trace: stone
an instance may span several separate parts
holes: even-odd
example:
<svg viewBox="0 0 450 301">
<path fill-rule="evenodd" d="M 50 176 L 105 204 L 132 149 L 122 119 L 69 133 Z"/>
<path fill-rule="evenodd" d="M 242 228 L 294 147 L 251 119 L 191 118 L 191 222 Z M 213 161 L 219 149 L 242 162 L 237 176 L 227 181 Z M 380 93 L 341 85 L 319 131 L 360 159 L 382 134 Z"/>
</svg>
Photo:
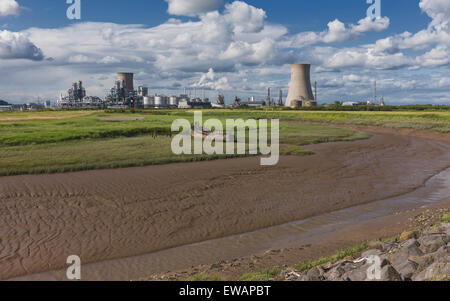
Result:
<svg viewBox="0 0 450 301">
<path fill-rule="evenodd" d="M 381 270 L 381 279 L 380 277 L 379 281 L 401 281 L 402 279 L 401 275 L 390 265 L 385 265 Z"/>
<path fill-rule="evenodd" d="M 443 235 L 439 234 L 426 234 L 428 235 L 423 235 L 418 241 L 420 244 L 420 250 L 425 253 L 432 253 L 438 250 L 438 249 L 446 244 Z"/>
<path fill-rule="evenodd" d="M 427 254 L 423 256 L 410 256 L 409 259 L 410 260 L 418 264 L 417 270 L 421 271 L 430 265 L 435 261 L 435 258 L 433 254 Z"/>
<path fill-rule="evenodd" d="M 393 266 L 397 272 L 401 275 L 404 280 L 409 280 L 417 270 L 419 266 L 419 264 L 410 260 L 407 260 L 399 264 L 393 264 Z"/>
<path fill-rule="evenodd" d="M 401 234 L 399 237 L 399 241 L 402 242 L 409 240 L 415 238 L 413 239 L 417 238 L 417 232 L 415 231 L 406 231 L 402 233 Z"/>
<path fill-rule="evenodd" d="M 407 256 L 421 256 L 424 254 L 423 253 L 419 247 L 420 247 L 420 243 L 415 239 L 411 239 L 401 244 L 400 245 L 400 250 L 396 252 L 405 252 L 409 255 Z"/>
<path fill-rule="evenodd" d="M 326 279 L 323 276 L 323 270 L 319 268 L 313 268 L 307 272 L 306 277 L 308 281 L 321 281 Z"/>
<path fill-rule="evenodd" d="M 440 225 L 438 229 L 439 231 L 440 232 L 446 234 L 447 238 L 448 237 L 450 236 L 450 223 L 444 223 Z"/>
<path fill-rule="evenodd" d="M 350 271 L 345 273 L 342 277 L 343 278 L 350 281 L 365 281 L 367 278 L 367 272 L 370 265 L 366 264 Z"/>
<path fill-rule="evenodd" d="M 341 281 L 343 280 L 342 276 L 346 273 L 345 272 L 342 267 L 337 266 L 333 268 L 325 274 L 325 278 L 330 281 Z"/>
<path fill-rule="evenodd" d="M 431 265 L 421 272 L 413 277 L 412 280 L 417 281 L 437 281 L 450 280 L 450 263 L 448 262 L 443 261 L 441 262 L 436 262 Z"/>
</svg>

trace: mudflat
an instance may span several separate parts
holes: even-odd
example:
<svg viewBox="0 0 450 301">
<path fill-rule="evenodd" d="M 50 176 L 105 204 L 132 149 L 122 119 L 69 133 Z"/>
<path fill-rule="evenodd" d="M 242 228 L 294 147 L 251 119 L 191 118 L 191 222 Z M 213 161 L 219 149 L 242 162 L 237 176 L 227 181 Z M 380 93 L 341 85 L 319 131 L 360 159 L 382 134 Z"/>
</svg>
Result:
<svg viewBox="0 0 450 301">
<path fill-rule="evenodd" d="M 203 241 L 257 230 L 405 193 L 423 185 L 427 179 L 450 166 L 450 145 L 443 141 L 400 135 L 394 130 L 390 133 L 384 131 L 367 140 L 316 145 L 307 147 L 317 153 L 312 156 L 301 157 L 289 156 L 282 157 L 279 164 L 273 167 L 260 167 L 258 158 L 246 158 L 144 167 L 80 172 L 63 174 L 0 177 L 0 280 L 63 268 L 69 255 L 80 255 L 84 264 L 145 254 Z"/>
</svg>

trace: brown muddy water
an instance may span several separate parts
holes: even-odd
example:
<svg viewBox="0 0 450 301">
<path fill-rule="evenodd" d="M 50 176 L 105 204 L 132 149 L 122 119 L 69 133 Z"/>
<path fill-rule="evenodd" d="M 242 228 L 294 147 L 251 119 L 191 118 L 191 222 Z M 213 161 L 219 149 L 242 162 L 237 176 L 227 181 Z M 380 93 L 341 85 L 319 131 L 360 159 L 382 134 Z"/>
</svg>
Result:
<svg viewBox="0 0 450 301">
<path fill-rule="evenodd" d="M 269 168 L 260 167 L 258 158 L 249 158 L 115 170 L 94 171 L 56 175 L 24 176 L 0 178 L 0 278 L 20 280 L 64 280 L 67 255 L 80 255 L 82 262 L 82 276 L 84 280 L 126 280 L 143 278 L 151 274 L 161 273 L 262 253 L 267 250 L 302 246 L 320 240 L 321 236 L 356 223 L 441 200 L 450 196 L 450 147 L 447 143 L 416 138 L 382 134 L 368 140 L 345 143 L 336 143 L 310 146 L 317 154 L 309 157 L 283 157 L 278 166 Z"/>
</svg>

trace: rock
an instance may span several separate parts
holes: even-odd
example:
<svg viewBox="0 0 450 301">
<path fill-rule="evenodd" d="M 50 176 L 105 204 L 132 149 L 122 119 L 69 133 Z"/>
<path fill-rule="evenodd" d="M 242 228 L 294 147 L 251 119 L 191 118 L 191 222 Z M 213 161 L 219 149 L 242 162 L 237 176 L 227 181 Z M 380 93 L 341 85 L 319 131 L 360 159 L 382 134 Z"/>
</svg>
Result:
<svg viewBox="0 0 450 301">
<path fill-rule="evenodd" d="M 424 254 L 423 253 L 420 248 L 419 249 L 420 243 L 415 239 L 411 239 L 407 241 L 401 244 L 400 244 L 399 248 L 400 250 L 396 252 L 404 252 L 410 256 L 421 256 Z"/>
<path fill-rule="evenodd" d="M 367 278 L 368 272 L 368 268 L 371 266 L 367 264 L 352 270 L 346 273 L 341 277 L 349 281 L 365 281 Z"/>
<path fill-rule="evenodd" d="M 397 272 L 401 275 L 404 280 L 409 280 L 417 270 L 419 266 L 419 264 L 410 260 L 407 260 L 399 264 L 393 264 L 393 266 Z"/>
<path fill-rule="evenodd" d="M 345 273 L 345 271 L 340 267 L 339 266 L 332 268 L 330 271 L 325 274 L 325 278 L 330 281 L 341 281 L 343 280 L 342 277 Z"/>
<path fill-rule="evenodd" d="M 306 275 L 303 273 L 299 273 L 295 271 L 291 270 L 286 270 L 284 271 L 279 275 L 287 281 L 305 281 Z"/>
<path fill-rule="evenodd" d="M 306 275 L 307 281 L 321 281 L 325 280 L 324 274 L 322 269 L 318 268 L 314 268 L 310 270 L 309 270 Z"/>
<path fill-rule="evenodd" d="M 402 233 L 401 234 L 399 237 L 399 241 L 402 242 L 409 240 L 415 238 L 413 239 L 417 238 L 417 232 L 415 231 L 406 231 Z"/>
<path fill-rule="evenodd" d="M 436 262 L 431 265 L 427 268 L 412 278 L 415 281 L 435 281 L 450 280 L 450 263 L 447 261 L 443 261 L 439 262 Z"/>
<path fill-rule="evenodd" d="M 448 237 L 450 236 L 450 223 L 444 223 L 440 225 L 438 229 L 439 231 L 440 232 L 446 234 L 447 238 Z"/>
<path fill-rule="evenodd" d="M 430 265 L 435 261 L 435 258 L 433 254 L 427 254 L 423 256 L 410 256 L 409 259 L 414 262 L 418 264 L 417 270 L 420 271 L 421 271 Z"/>
<path fill-rule="evenodd" d="M 385 265 L 381 270 L 381 279 L 380 277 L 379 281 L 401 281 L 402 279 L 401 275 L 390 265 Z"/>
<path fill-rule="evenodd" d="M 438 250 L 438 249 L 446 244 L 443 235 L 439 234 L 426 234 L 428 235 L 423 235 L 418 241 L 420 244 L 420 248 L 422 252 L 427 253 L 432 253 Z"/>
<path fill-rule="evenodd" d="M 346 280 L 343 278 L 345 273 L 349 272 L 357 268 L 359 266 L 358 265 L 351 261 L 344 260 L 339 262 L 332 267 L 328 269 L 324 276 L 327 280 L 332 281 L 341 281 Z"/>
</svg>

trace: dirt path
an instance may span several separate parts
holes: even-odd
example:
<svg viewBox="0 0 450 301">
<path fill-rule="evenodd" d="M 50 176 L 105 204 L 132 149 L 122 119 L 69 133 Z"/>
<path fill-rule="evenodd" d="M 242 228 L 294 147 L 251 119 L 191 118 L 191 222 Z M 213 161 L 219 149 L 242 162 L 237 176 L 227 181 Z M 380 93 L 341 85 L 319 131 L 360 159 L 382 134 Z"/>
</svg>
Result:
<svg viewBox="0 0 450 301">
<path fill-rule="evenodd" d="M 260 167 L 258 158 L 248 158 L 112 170 L 92 171 L 64 174 L 8 177 L 0 178 L 0 280 L 63 268 L 67 257 L 73 254 L 80 255 L 84 264 L 146 254 L 175 247 L 257 230 L 405 193 L 424 184 L 427 179 L 450 166 L 450 147 L 444 134 L 442 139 L 429 140 L 402 135 L 396 136 L 385 132 L 365 141 L 346 142 L 309 146 L 317 155 L 306 157 L 283 157 L 276 167 Z M 198 265 L 192 258 L 185 258 L 179 253 L 180 269 Z M 159 266 L 148 274 L 165 272 L 164 258 Z M 224 248 L 223 257 L 230 256 Z"/>
</svg>

